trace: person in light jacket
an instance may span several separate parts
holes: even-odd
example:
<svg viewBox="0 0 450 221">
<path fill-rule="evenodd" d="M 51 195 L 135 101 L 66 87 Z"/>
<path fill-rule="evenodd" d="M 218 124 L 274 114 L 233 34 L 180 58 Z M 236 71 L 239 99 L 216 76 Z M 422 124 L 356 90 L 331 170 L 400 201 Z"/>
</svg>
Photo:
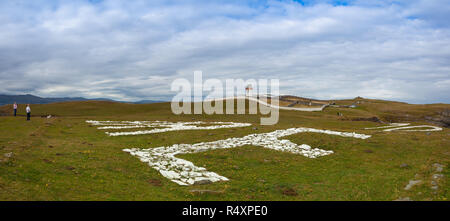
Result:
<svg viewBox="0 0 450 221">
<path fill-rule="evenodd" d="M 18 107 L 15 101 L 13 105 L 14 112 L 14 116 L 16 116 L 17 112 L 17 107 Z"/>
<path fill-rule="evenodd" d="M 28 103 L 26 109 L 27 117 L 27 121 L 29 121 L 31 116 L 31 109 L 29 104 Z"/>
</svg>

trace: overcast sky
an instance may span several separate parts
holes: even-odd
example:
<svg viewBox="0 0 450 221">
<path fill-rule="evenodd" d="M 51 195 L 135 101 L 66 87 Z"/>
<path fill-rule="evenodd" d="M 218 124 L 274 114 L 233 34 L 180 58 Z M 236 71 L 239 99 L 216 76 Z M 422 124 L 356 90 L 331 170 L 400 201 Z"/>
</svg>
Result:
<svg viewBox="0 0 450 221">
<path fill-rule="evenodd" d="M 175 93 L 170 91 L 170 83 L 177 78 L 186 78 L 192 81 L 193 71 L 202 70 L 204 78 L 241 78 L 245 79 L 280 78 L 280 93 L 323 99 L 353 98 L 357 96 L 420 103 L 450 102 L 450 0 L 338 1 L 224 1 L 157 1 L 106 1 L 0 0 L 0 94 L 32 94 L 45 97 L 81 96 L 89 98 L 108 98 L 131 101 L 146 99 L 170 100 Z"/>
</svg>

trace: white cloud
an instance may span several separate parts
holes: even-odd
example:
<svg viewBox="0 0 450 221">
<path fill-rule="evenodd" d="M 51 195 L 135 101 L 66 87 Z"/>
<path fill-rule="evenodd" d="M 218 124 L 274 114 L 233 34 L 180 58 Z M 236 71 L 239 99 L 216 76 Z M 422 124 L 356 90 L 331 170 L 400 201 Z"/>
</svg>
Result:
<svg viewBox="0 0 450 221">
<path fill-rule="evenodd" d="M 33 93 L 43 96 L 72 96 L 103 97 L 128 100 L 171 98 L 170 84 L 175 78 L 184 77 L 192 79 L 193 70 L 202 70 L 205 78 L 280 78 L 281 92 L 324 99 L 333 98 L 347 98 L 359 96 L 421 103 L 440 102 L 449 102 L 450 89 L 446 83 L 450 77 L 450 44 L 449 8 L 444 1 L 353 1 L 347 6 L 334 6 L 327 1 L 303 5 L 290 1 L 244 2 L 240 1 L 186 1 L 175 3 L 167 3 L 155 1 L 108 1 L 92 4 L 86 1 L 36 1 L 17 4 L 6 1 L 0 3 L 0 93 Z"/>
</svg>

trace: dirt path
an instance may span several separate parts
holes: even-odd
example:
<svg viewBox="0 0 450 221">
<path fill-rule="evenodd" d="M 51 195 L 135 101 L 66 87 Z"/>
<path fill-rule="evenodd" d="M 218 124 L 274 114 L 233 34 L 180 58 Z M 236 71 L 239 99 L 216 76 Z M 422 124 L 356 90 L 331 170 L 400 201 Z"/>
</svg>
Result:
<svg viewBox="0 0 450 221">
<path fill-rule="evenodd" d="M 263 105 L 273 108 L 285 110 L 303 111 L 310 112 L 319 111 L 323 111 L 324 108 L 328 106 L 328 104 L 326 104 L 320 107 L 312 108 L 304 108 L 286 107 L 273 105 L 253 97 L 249 97 L 239 96 L 237 97 L 219 98 L 205 100 L 204 102 L 213 101 L 220 101 L 232 99 L 246 99 L 257 102 Z"/>
</svg>

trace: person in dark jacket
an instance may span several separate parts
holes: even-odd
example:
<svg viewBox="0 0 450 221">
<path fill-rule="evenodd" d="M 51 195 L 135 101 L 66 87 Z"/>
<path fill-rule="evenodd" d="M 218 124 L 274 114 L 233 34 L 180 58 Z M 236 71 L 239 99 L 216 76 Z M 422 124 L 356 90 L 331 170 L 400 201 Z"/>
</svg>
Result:
<svg viewBox="0 0 450 221">
<path fill-rule="evenodd" d="M 15 101 L 13 105 L 14 112 L 14 116 L 16 116 L 17 112 L 17 107 L 18 107 Z"/>
</svg>

